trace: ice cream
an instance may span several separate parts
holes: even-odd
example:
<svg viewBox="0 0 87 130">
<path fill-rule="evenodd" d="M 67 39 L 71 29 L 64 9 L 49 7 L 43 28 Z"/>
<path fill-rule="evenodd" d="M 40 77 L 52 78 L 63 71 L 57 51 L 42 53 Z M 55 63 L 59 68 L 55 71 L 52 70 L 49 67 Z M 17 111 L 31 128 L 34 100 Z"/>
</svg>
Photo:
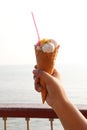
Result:
<svg viewBox="0 0 87 130">
<path fill-rule="evenodd" d="M 50 74 L 54 73 L 53 72 L 54 67 L 57 54 L 58 53 L 59 45 L 55 40 L 51 39 L 43 39 L 39 41 L 40 42 L 36 44 L 35 47 L 35 51 L 37 64 L 37 68 L 41 70 L 43 70 L 49 73 Z M 47 93 L 46 87 L 44 82 L 43 79 L 40 79 L 40 82 L 43 87 L 42 92 L 41 96 L 42 94 L 42 102 L 44 103 L 46 99 Z"/>
<path fill-rule="evenodd" d="M 44 39 L 40 41 L 40 45 L 36 44 L 37 49 L 39 49 L 46 53 L 54 52 L 55 48 L 58 46 L 57 42 L 52 39 L 48 40 Z"/>
</svg>

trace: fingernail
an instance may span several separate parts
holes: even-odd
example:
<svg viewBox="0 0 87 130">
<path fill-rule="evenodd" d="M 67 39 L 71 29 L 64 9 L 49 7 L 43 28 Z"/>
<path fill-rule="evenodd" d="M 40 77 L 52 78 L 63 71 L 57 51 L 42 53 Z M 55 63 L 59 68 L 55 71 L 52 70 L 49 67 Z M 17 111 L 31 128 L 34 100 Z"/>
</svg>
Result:
<svg viewBox="0 0 87 130">
<path fill-rule="evenodd" d="M 33 69 L 33 73 L 37 73 L 37 72 L 36 68 L 34 71 Z"/>
<path fill-rule="evenodd" d="M 38 72 L 38 74 L 41 74 L 42 72 L 43 71 L 39 69 Z"/>
<path fill-rule="evenodd" d="M 36 76 L 34 74 L 33 78 L 35 81 Z"/>
</svg>

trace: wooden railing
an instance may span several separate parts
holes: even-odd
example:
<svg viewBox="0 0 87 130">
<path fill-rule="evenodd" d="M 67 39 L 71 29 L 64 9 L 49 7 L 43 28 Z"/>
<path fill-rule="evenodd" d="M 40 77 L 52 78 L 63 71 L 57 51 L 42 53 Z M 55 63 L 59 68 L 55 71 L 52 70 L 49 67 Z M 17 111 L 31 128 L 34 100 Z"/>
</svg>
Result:
<svg viewBox="0 0 87 130">
<path fill-rule="evenodd" d="M 51 127 L 51 130 L 53 130 L 53 119 L 58 118 L 56 114 L 52 109 L 53 108 L 51 108 L 46 104 L 42 105 L 44 104 L 0 104 L 0 117 L 3 118 L 4 122 L 4 126 L 3 130 L 7 130 L 6 123 L 8 117 L 11 118 L 25 118 L 26 120 L 27 126 L 27 130 L 30 130 L 29 126 L 29 122 L 30 118 L 49 118 Z M 83 115 L 87 118 L 87 105 L 77 105 L 78 108 Z"/>
</svg>

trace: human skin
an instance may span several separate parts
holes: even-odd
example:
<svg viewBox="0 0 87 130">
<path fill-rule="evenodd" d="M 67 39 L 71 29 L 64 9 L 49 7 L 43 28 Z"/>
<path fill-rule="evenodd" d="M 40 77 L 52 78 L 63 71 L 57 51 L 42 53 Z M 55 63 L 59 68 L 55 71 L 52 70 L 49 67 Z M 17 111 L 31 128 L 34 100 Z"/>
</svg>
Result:
<svg viewBox="0 0 87 130">
<path fill-rule="evenodd" d="M 60 74 L 59 73 L 55 68 L 52 75 L 51 75 L 43 71 L 36 69 L 34 69 L 33 71 L 34 77 L 34 79 L 35 83 L 34 81 L 36 91 L 40 92 L 42 91 L 42 87 L 40 83 L 40 79 L 43 79 L 46 85 L 47 93 L 48 93 L 47 96 L 46 101 L 53 109 L 56 113 L 60 120 L 65 130 L 87 130 L 87 122 L 86 118 L 82 115 L 75 105 L 71 102 L 66 93 L 62 83 Z"/>
</svg>

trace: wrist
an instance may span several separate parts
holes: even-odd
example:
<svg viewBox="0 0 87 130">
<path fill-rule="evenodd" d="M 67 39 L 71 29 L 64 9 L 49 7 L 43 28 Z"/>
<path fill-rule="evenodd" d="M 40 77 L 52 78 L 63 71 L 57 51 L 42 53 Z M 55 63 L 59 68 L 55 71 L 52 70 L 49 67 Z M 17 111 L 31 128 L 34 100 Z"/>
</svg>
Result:
<svg viewBox="0 0 87 130">
<path fill-rule="evenodd" d="M 63 96 L 59 98 L 59 97 L 56 99 L 52 106 L 53 110 L 56 112 L 58 112 L 59 110 L 59 112 L 64 110 L 66 105 L 71 103 L 70 102 L 70 101 L 68 97 L 64 94 Z"/>
</svg>

